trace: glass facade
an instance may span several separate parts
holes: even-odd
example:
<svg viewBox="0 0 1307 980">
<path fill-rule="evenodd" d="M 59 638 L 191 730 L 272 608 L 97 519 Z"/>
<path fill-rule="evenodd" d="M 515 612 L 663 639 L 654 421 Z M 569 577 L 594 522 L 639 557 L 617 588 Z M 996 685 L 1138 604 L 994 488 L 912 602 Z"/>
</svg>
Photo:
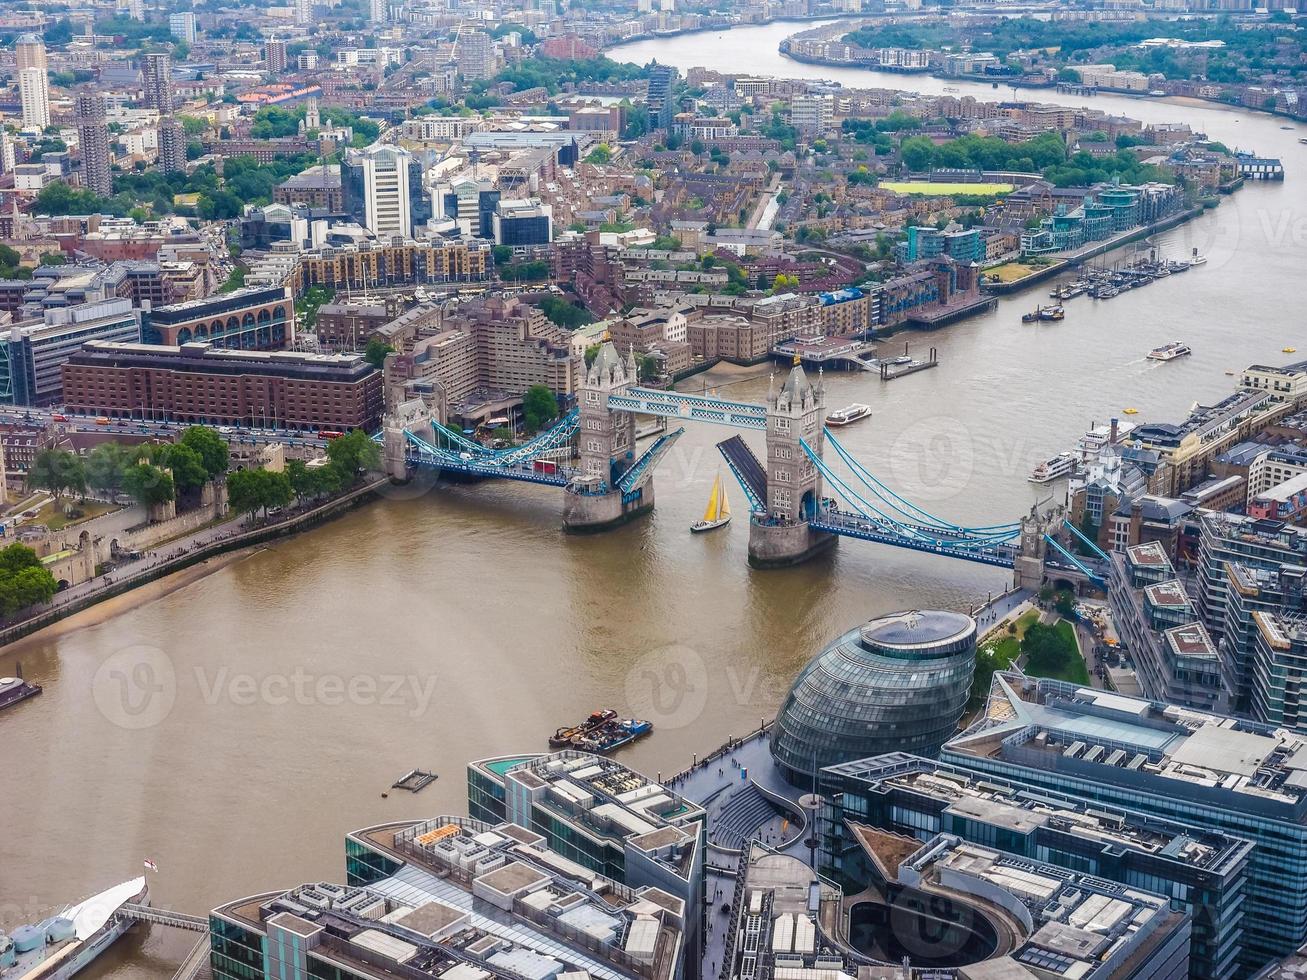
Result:
<svg viewBox="0 0 1307 980">
<path fill-rule="evenodd" d="M 394 875 L 403 865 L 352 837 L 346 837 L 346 862 L 347 884 L 354 886 L 365 885 Z"/>
<path fill-rule="evenodd" d="M 218 916 L 211 915 L 209 920 L 210 934 L 210 961 L 211 971 L 215 980 L 264 980 L 266 959 L 263 937 L 256 932 L 234 924 Z"/>
<path fill-rule="evenodd" d="M 896 750 L 931 757 L 955 730 L 969 696 L 974 667 L 976 628 L 972 618 L 949 611 L 900 612 L 871 622 L 842 636 L 801 670 L 779 712 L 771 736 L 771 753 L 786 779 L 797 786 L 811 786 L 819 769 Z"/>
</svg>

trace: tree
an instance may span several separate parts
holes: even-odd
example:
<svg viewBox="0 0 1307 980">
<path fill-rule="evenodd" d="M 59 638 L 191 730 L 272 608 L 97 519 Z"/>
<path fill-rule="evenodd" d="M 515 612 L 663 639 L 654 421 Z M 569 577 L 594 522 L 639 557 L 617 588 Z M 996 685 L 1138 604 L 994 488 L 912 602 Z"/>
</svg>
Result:
<svg viewBox="0 0 1307 980">
<path fill-rule="evenodd" d="M 201 463 L 209 479 L 214 479 L 226 471 L 229 464 L 229 449 L 227 444 L 214 429 L 203 426 L 193 426 L 186 429 L 178 440 L 178 444 L 192 449 L 199 455 Z"/>
<path fill-rule="evenodd" d="M 103 443 L 94 447 L 87 455 L 84 464 L 88 486 L 107 494 L 115 493 L 122 488 L 124 471 L 138 459 L 140 453 L 137 448 L 125 446 L 117 443 Z"/>
<path fill-rule="evenodd" d="M 162 445 L 154 452 L 153 457 L 156 464 L 171 471 L 173 481 L 176 489 L 184 492 L 200 488 L 210 477 L 199 452 L 193 447 L 180 443 Z"/>
<path fill-rule="evenodd" d="M 123 489 L 142 505 L 149 507 L 175 500 L 175 486 L 173 478 L 166 470 L 151 463 L 140 462 L 126 469 L 123 475 Z"/>
<path fill-rule="evenodd" d="M 378 337 L 373 337 L 367 343 L 364 354 L 364 359 L 375 368 L 379 369 L 383 366 L 385 358 L 388 354 L 394 351 L 394 347 Z"/>
<path fill-rule="evenodd" d="M 526 392 L 523 401 L 523 416 L 526 429 L 530 432 L 535 432 L 544 427 L 558 415 L 558 405 L 556 395 L 545 385 L 533 385 Z"/>
<path fill-rule="evenodd" d="M 1076 603 L 1074 595 L 1068 590 L 1060 590 L 1057 594 L 1054 601 L 1054 607 L 1058 614 L 1065 618 L 1070 618 L 1074 615 Z"/>
<path fill-rule="evenodd" d="M 0 613 L 7 618 L 20 610 L 35 604 L 49 602 L 57 590 L 56 580 L 30 547 L 18 543 L 14 543 L 0 550 Z"/>
<path fill-rule="evenodd" d="M 239 513 L 252 514 L 262 506 L 262 497 L 258 475 L 262 470 L 238 470 L 228 475 L 226 482 L 230 507 Z"/>
<path fill-rule="evenodd" d="M 379 447 L 366 433 L 359 429 L 355 429 L 345 435 L 329 442 L 327 446 L 327 454 L 332 463 L 339 467 L 340 472 L 345 478 L 341 485 L 353 484 L 360 472 L 374 471 L 380 469 L 381 461 Z"/>
<path fill-rule="evenodd" d="M 44 449 L 37 453 L 29 468 L 28 481 L 31 486 L 47 489 L 57 498 L 65 489 L 84 493 L 87 483 L 86 471 L 81 459 L 73 453 L 55 449 Z"/>
</svg>

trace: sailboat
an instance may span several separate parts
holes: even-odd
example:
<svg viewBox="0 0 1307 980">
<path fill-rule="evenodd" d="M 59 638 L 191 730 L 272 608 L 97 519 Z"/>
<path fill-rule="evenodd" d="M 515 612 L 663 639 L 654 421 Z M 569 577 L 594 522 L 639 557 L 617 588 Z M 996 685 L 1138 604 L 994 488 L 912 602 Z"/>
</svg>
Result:
<svg viewBox="0 0 1307 980">
<path fill-rule="evenodd" d="M 729 523 L 731 516 L 730 506 L 722 476 L 719 470 L 713 483 L 710 497 L 702 520 L 692 524 L 690 529 L 692 533 L 700 533 L 712 530 Z"/>
</svg>

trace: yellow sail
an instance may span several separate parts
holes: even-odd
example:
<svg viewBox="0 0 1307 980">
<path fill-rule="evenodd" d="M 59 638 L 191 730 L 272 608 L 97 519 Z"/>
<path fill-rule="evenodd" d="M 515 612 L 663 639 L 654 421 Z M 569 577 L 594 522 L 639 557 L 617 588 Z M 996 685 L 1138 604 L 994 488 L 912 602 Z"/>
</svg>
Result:
<svg viewBox="0 0 1307 980">
<path fill-rule="evenodd" d="M 715 479 L 708 504 L 703 519 L 705 523 L 715 522 L 719 515 L 721 490 L 721 477 L 719 473 Z"/>
<path fill-rule="evenodd" d="M 726 484 L 722 481 L 720 491 L 720 513 L 723 518 L 728 518 L 731 514 L 729 500 L 727 496 Z"/>
</svg>

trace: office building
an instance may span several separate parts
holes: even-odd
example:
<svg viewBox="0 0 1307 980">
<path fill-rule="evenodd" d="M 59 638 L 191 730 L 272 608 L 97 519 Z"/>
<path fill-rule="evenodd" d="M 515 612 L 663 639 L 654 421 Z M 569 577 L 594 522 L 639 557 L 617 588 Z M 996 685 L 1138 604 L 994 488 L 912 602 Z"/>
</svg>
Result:
<svg viewBox="0 0 1307 980">
<path fill-rule="evenodd" d="M 172 77 L 171 56 L 166 53 L 155 52 L 143 54 L 141 58 L 142 86 L 142 102 L 144 107 L 156 110 L 162 115 L 170 114 L 174 107 L 172 87 Z"/>
<path fill-rule="evenodd" d="M 183 345 L 196 341 L 208 342 L 219 348 L 265 350 L 282 348 L 294 340 L 294 309 L 292 300 L 285 286 L 246 288 L 187 302 L 154 308 L 142 314 L 142 339 L 145 344 Z"/>
<path fill-rule="evenodd" d="M 699 961 L 705 913 L 706 814 L 703 808 L 668 788 L 610 759 L 569 750 L 563 752 L 494 758 L 473 762 L 468 765 L 468 806 L 471 817 L 490 823 L 508 821 L 542 836 L 542 844 L 568 860 L 633 889 L 657 888 L 675 898 L 677 916 L 684 922 L 686 954 L 696 965 Z"/>
<path fill-rule="evenodd" d="M 187 141 L 185 131 L 181 122 L 173 116 L 169 115 L 160 120 L 158 131 L 158 169 L 165 174 L 185 171 Z"/>
<path fill-rule="evenodd" d="M 96 340 L 132 342 L 140 340 L 140 324 L 130 299 L 112 299 L 68 308 L 46 310 L 39 321 L 18 322 L 0 334 L 0 400 L 22 406 L 46 406 L 63 403 L 63 393 L 61 369 L 64 362 L 87 342 Z"/>
<path fill-rule="evenodd" d="M 542 204 L 537 199 L 505 201 L 501 199 L 498 203 L 493 218 L 494 241 L 498 244 L 519 247 L 550 244 L 553 237 L 552 206 Z"/>
<path fill-rule="evenodd" d="M 103 98 L 92 93 L 79 93 L 74 100 L 74 108 L 77 124 L 79 150 L 83 166 L 83 182 L 88 189 L 101 197 L 109 197 L 113 192 L 110 165 L 108 132 Z"/>
<path fill-rule="evenodd" d="M 1112 618 L 1123 651 L 1133 662 L 1143 693 L 1151 699 L 1222 714 L 1231 712 L 1234 700 L 1214 641 L 1199 618 L 1197 609 L 1184 584 L 1179 580 L 1163 545 L 1155 541 L 1134 545 L 1112 553 L 1108 589 Z"/>
<path fill-rule="evenodd" d="M 51 122 L 49 98 L 48 77 L 45 69 L 30 67 L 18 70 L 18 85 L 23 125 L 44 130 Z"/>
<path fill-rule="evenodd" d="M 16 166 L 16 154 L 13 139 L 5 128 L 0 127 L 0 174 L 12 174 Z"/>
<path fill-rule="evenodd" d="M 189 11 L 171 13 L 168 19 L 170 32 L 173 37 L 189 45 L 193 45 L 196 41 L 197 33 L 196 19 L 194 13 Z"/>
<path fill-rule="evenodd" d="M 1251 706 L 1254 716 L 1272 724 L 1307 734 L 1307 705 L 1302 702 L 1302 692 L 1307 681 L 1307 612 L 1302 609 L 1300 590 L 1297 596 L 1299 600 L 1299 610 L 1256 611 L 1251 615 L 1256 629 L 1251 662 L 1254 677 Z M 1303 569 L 1295 569 L 1297 589 L 1301 589 Z"/>
<path fill-rule="evenodd" d="M 379 238 L 411 238 L 414 230 L 430 218 L 430 205 L 423 181 L 423 165 L 409 152 L 399 147 L 379 144 L 367 148 L 347 150 L 341 163 L 342 200 L 346 211 Z"/>
<path fill-rule="evenodd" d="M 1191 924 L 1187 914 L 1170 906 L 1165 895 L 1122 885 L 969 842 L 949 834 L 938 834 L 924 843 L 899 835 L 859 826 L 857 839 L 867 855 L 867 875 L 845 889 L 812 871 L 802 859 L 751 843 L 736 872 L 721 978 L 729 980 L 775 977 L 779 980 L 1047 980 L 1183 980 L 1188 974 Z"/>
<path fill-rule="evenodd" d="M 1256 392 L 1268 392 L 1274 400 L 1294 404 L 1307 404 L 1307 360 L 1282 365 L 1251 365 L 1242 372 L 1240 384 L 1243 389 Z"/>
<path fill-rule="evenodd" d="M 1092 802 L 1100 807 L 1121 808 L 1251 839 L 1254 845 L 1249 861 L 1244 903 L 1244 946 L 1237 973 L 1253 972 L 1272 959 L 1287 956 L 1307 942 L 1307 738 L 1284 729 L 1055 681 L 1002 672 L 995 675 L 987 707 L 979 719 L 945 745 L 940 759 L 1034 789 L 1048 789 Z"/>
<path fill-rule="evenodd" d="M 799 787 L 814 787 L 819 769 L 896 750 L 932 756 L 955 730 L 969 697 L 975 660 L 976 622 L 966 615 L 944 611 L 911 611 L 888 614 L 842 635 L 800 671 L 779 710 L 771 734 L 771 754 L 786 780 Z"/>
<path fill-rule="evenodd" d="M 287 42 L 276 38 L 270 38 L 265 43 L 264 52 L 267 71 L 280 74 L 286 71 L 288 63 Z"/>
<path fill-rule="evenodd" d="M 495 237 L 494 224 L 496 211 L 500 198 L 500 192 L 491 181 L 479 181 L 468 178 L 458 178 L 446 184 L 438 184 L 433 191 L 434 218 L 441 221 L 455 221 L 460 233 L 490 240 Z"/>
<path fill-rule="evenodd" d="M 1245 838 L 1126 811 L 1104 811 L 1085 801 L 1000 780 L 973 770 L 902 753 L 892 753 L 824 769 L 819 780 L 824 805 L 818 821 L 818 869 L 827 877 L 854 891 L 870 876 L 864 830 L 912 837 L 923 844 L 942 834 L 1118 884 L 1170 896 L 1193 920 L 1189 975 L 1197 980 L 1222 980 L 1233 975 L 1242 944 L 1245 877 L 1253 844 Z"/>
<path fill-rule="evenodd" d="M 313 883 L 285 892 L 264 893 L 217 907 L 210 915 L 209 967 L 216 980 L 287 980 L 309 976 L 337 980 L 517 980 L 588 976 L 601 980 L 681 980 L 688 968 L 683 949 L 683 925 L 674 910 L 675 898 L 655 888 L 632 889 L 577 866 L 545 848 L 539 834 L 508 824 L 492 825 L 454 816 L 425 821 L 392 823 L 351 832 L 346 839 L 347 884 Z"/>
<path fill-rule="evenodd" d="M 264 426 L 308 430 L 378 429 L 382 411 L 382 381 L 380 373 L 358 354 L 319 354 L 283 351 L 224 350 L 199 341 L 178 346 L 92 341 L 67 359 L 62 367 L 64 402 L 70 411 L 119 418 L 159 418 L 191 424 Z"/>
</svg>

